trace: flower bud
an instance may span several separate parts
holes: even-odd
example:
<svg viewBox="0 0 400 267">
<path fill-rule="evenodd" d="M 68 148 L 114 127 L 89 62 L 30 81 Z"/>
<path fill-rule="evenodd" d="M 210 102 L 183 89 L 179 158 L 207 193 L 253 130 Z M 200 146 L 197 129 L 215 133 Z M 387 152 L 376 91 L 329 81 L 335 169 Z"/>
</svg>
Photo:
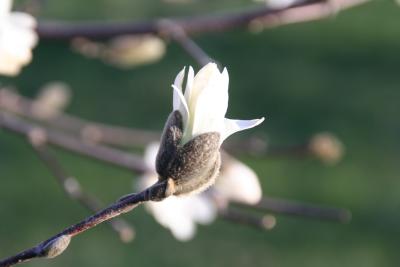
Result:
<svg viewBox="0 0 400 267">
<path fill-rule="evenodd" d="M 218 132 L 213 132 L 201 134 L 191 140 L 185 144 L 181 146 L 182 132 L 182 117 L 178 111 L 175 111 L 170 114 L 164 129 L 159 150 L 156 161 L 156 170 L 160 176 L 160 180 L 171 178 L 175 184 L 175 195 L 187 194 L 204 190 L 213 184 L 218 173 L 220 165 L 219 142 L 220 136 Z"/>
<path fill-rule="evenodd" d="M 327 164 L 334 164 L 338 162 L 342 157 L 344 153 L 344 146 L 337 137 L 332 134 L 328 133 L 320 133 L 313 136 L 309 144 L 309 150 L 318 158 L 322 161 Z"/>
<path fill-rule="evenodd" d="M 62 235 L 50 241 L 42 247 L 41 254 L 42 257 L 49 258 L 54 258 L 58 256 L 63 253 L 68 246 L 72 238 L 68 235 Z"/>
<path fill-rule="evenodd" d="M 71 91 L 68 85 L 62 82 L 52 82 L 45 85 L 40 91 L 38 95 L 33 103 L 33 113 L 37 116 L 42 119 L 52 119 L 56 117 L 62 111 L 66 108 L 70 101 L 71 97 Z"/>
<path fill-rule="evenodd" d="M 146 64 L 157 62 L 165 55 L 166 50 L 166 46 L 163 40 L 155 35 L 146 34 L 144 35 L 130 35 L 120 36 L 112 39 L 102 51 L 101 57 L 105 62 L 124 69 Z"/>
</svg>

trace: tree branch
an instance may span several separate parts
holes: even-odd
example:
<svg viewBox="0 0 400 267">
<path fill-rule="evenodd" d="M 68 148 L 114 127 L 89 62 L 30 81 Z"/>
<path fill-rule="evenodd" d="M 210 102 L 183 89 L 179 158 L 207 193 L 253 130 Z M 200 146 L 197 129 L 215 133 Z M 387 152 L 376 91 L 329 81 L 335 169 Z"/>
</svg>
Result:
<svg viewBox="0 0 400 267">
<path fill-rule="evenodd" d="M 230 13 L 210 15 L 202 15 L 193 17 L 179 18 L 168 18 L 168 20 L 181 27 L 186 34 L 191 35 L 196 33 L 215 32 L 227 31 L 235 28 L 248 26 L 253 22 L 258 20 L 263 22 L 263 26 L 276 26 L 291 23 L 307 21 L 327 17 L 333 14 L 339 9 L 349 8 L 364 3 L 369 0 L 333 0 L 329 1 L 321 0 L 310 0 L 308 1 L 300 1 L 288 7 L 279 9 L 273 9 L 265 7 L 246 10 L 235 13 Z M 151 21 L 102 23 L 98 22 L 79 23 L 45 22 L 40 22 L 37 28 L 37 31 L 41 39 L 56 39 L 60 40 L 71 39 L 77 37 L 85 37 L 93 39 L 105 39 L 127 34 L 159 34 L 163 29 L 160 25 L 160 20 L 156 19 Z M 303 11 L 302 7 L 310 7 Z M 303 12 L 305 15 L 298 15 Z M 335 9 L 331 9 L 334 5 Z"/>
<path fill-rule="evenodd" d="M 200 66 L 204 66 L 210 62 L 215 62 L 215 60 L 211 59 L 203 49 L 198 45 L 188 36 L 183 28 L 179 25 L 172 21 L 165 20 L 160 22 L 160 28 L 164 29 L 160 31 L 160 35 L 170 37 L 184 49 Z"/>
<path fill-rule="evenodd" d="M 168 181 L 163 181 L 156 184 L 137 194 L 132 194 L 118 201 L 106 208 L 74 225 L 69 227 L 57 234 L 33 247 L 6 259 L 0 260 L 0 267 L 8 267 L 37 258 L 53 258 L 63 253 L 68 246 L 71 238 L 84 232 L 85 231 L 90 229 L 105 221 L 107 221 L 122 214 L 130 211 L 135 208 L 140 204 L 147 201 L 159 201 L 168 197 L 167 191 L 168 185 Z"/>
</svg>

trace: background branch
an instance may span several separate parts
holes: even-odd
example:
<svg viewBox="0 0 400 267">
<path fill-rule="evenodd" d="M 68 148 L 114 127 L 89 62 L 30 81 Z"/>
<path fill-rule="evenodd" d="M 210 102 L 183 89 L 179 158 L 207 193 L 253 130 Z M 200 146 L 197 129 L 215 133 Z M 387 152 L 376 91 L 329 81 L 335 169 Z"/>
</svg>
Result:
<svg viewBox="0 0 400 267">
<path fill-rule="evenodd" d="M 69 115 L 61 111 L 55 111 L 53 116 L 43 117 L 37 111 L 38 107 L 35 105 L 35 101 L 29 99 L 9 89 L 2 88 L 0 91 L 0 108 L 24 117 L 44 123 L 49 126 L 60 130 L 79 135 L 84 140 L 95 143 L 103 143 L 125 147 L 130 146 L 135 147 L 142 146 L 151 142 L 158 141 L 161 135 L 159 132 L 147 130 L 138 130 L 117 126 L 112 126 L 101 123 L 90 121 L 88 121 L 78 117 Z"/>
<path fill-rule="evenodd" d="M 33 149 L 44 164 L 50 171 L 57 180 L 60 186 L 68 197 L 75 200 L 92 212 L 98 212 L 104 205 L 97 198 L 83 191 L 80 184 L 77 179 L 68 174 L 64 168 L 61 165 L 57 159 L 51 152 L 45 143 L 45 134 L 39 130 L 31 133 L 29 137 Z M 112 229 L 118 233 L 121 241 L 126 242 L 132 241 L 135 235 L 134 229 L 126 221 L 121 218 L 117 218 L 109 222 Z"/>
<path fill-rule="evenodd" d="M 275 216 L 267 214 L 268 215 L 261 215 L 252 214 L 236 209 L 228 208 L 220 209 L 218 213 L 219 217 L 223 219 L 232 223 L 241 224 L 248 226 L 254 227 L 263 230 L 272 230 L 276 224 L 276 220 Z"/>
<path fill-rule="evenodd" d="M 255 21 L 262 22 L 263 27 L 270 26 L 275 26 L 324 18 L 336 13 L 337 11 L 365 3 L 367 0 L 333 0 L 329 1 L 321 0 L 311 0 L 296 3 L 289 7 L 278 9 L 272 9 L 267 7 L 255 8 L 234 13 L 228 13 L 211 15 L 205 15 L 183 18 L 169 18 L 168 20 L 181 27 L 186 34 L 191 35 L 196 33 L 217 32 L 225 31 L 240 27 L 246 27 Z M 72 23 L 70 24 L 58 22 L 40 22 L 37 28 L 37 31 L 41 39 L 56 39 L 60 40 L 78 37 L 86 37 L 92 39 L 106 39 L 121 35 L 132 34 L 158 34 L 164 29 L 160 23 L 161 20 L 153 20 L 149 21 L 130 22 L 120 23 Z M 301 9 L 304 7 L 308 7 L 308 9 Z M 299 14 L 304 13 L 304 15 Z"/>
<path fill-rule="evenodd" d="M 1 127 L 7 130 L 27 137 L 33 130 L 41 129 L 45 134 L 46 139 L 48 143 L 69 151 L 116 166 L 125 168 L 134 172 L 141 173 L 148 171 L 148 170 L 141 157 L 105 146 L 85 143 L 77 139 L 63 133 L 47 129 L 23 120 L 12 115 L 4 113 L 0 113 L 0 127 Z"/>
<path fill-rule="evenodd" d="M 165 20 L 160 23 L 160 26 L 165 29 L 161 31 L 161 35 L 169 37 L 181 46 L 200 66 L 203 66 L 210 62 L 215 62 L 215 60 L 211 59 L 203 49 L 198 45 L 188 36 L 183 28 L 179 25 L 172 21 Z"/>
<path fill-rule="evenodd" d="M 257 204 L 253 205 L 243 204 L 245 203 L 236 202 L 233 204 L 243 207 L 255 209 L 259 210 L 263 212 L 268 211 L 274 213 L 295 216 L 300 216 L 304 218 L 309 218 L 321 220 L 334 221 L 345 223 L 349 222 L 351 219 L 351 213 L 349 210 L 345 209 L 329 207 L 290 200 L 268 197 L 263 197 L 261 201 Z"/>
<path fill-rule="evenodd" d="M 83 143 L 75 138 L 63 134 L 59 132 L 46 130 L 9 114 L 0 113 L 0 126 L 9 131 L 23 135 L 27 137 L 34 131 L 40 129 L 45 135 L 47 142 L 73 152 L 83 155 L 120 167 L 133 171 L 137 173 L 152 172 L 143 161 L 140 157 L 115 149 L 104 146 Z M 262 202 L 254 206 L 239 203 L 235 203 L 251 208 L 257 208 L 266 211 L 272 211 L 279 214 L 295 215 L 300 216 L 333 221 L 346 222 L 350 220 L 351 214 L 348 210 L 331 208 L 313 205 L 292 201 L 286 201 L 282 199 L 264 198 Z"/>
</svg>

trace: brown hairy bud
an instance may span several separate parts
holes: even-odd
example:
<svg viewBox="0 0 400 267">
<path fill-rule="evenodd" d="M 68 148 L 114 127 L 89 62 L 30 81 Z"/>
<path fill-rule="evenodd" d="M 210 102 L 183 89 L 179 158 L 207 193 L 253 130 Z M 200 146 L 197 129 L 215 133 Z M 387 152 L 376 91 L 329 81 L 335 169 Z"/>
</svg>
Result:
<svg viewBox="0 0 400 267">
<path fill-rule="evenodd" d="M 216 132 L 210 132 L 198 135 L 190 140 L 185 144 L 181 144 L 182 134 L 182 116 L 179 111 L 173 111 L 170 115 L 166 123 L 161 140 L 160 148 L 156 160 L 156 169 L 159 175 L 159 180 L 173 179 L 174 185 L 174 195 L 187 194 L 202 191 L 213 184 L 220 168 L 220 157 L 219 148 L 220 134 Z"/>
</svg>

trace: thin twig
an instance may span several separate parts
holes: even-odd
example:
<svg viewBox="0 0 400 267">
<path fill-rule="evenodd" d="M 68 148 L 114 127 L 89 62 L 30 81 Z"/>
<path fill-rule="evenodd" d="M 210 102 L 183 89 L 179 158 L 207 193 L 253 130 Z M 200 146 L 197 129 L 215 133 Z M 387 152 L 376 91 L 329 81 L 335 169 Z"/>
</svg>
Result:
<svg viewBox="0 0 400 267">
<path fill-rule="evenodd" d="M 84 140 L 95 143 L 102 143 L 124 147 L 131 146 L 133 147 L 142 146 L 151 142 L 158 141 L 160 138 L 160 133 L 148 130 L 138 130 L 117 126 L 112 126 L 101 123 L 85 120 L 78 117 L 69 115 L 60 111 L 53 116 L 47 117 L 40 116 L 35 106 L 35 102 L 11 90 L 4 88 L 0 89 L 0 108 L 30 119 L 42 122 L 49 126 L 71 133 L 81 136 Z"/>
<path fill-rule="evenodd" d="M 45 135 L 39 131 L 30 135 L 30 142 L 35 152 L 44 164 L 50 171 L 57 180 L 66 195 L 70 198 L 77 201 L 89 210 L 93 212 L 99 211 L 104 205 L 95 197 L 83 191 L 80 184 L 77 179 L 68 174 L 57 159 L 51 152 L 48 147 L 47 147 L 43 138 Z M 133 240 L 136 231 L 130 226 L 128 222 L 121 218 L 117 218 L 109 222 L 112 229 L 118 233 L 122 242 L 129 242 Z"/>
<path fill-rule="evenodd" d="M 13 256 L 2 260 L 0 260 L 0 267 L 6 267 L 16 265 L 16 264 L 28 261 L 34 258 L 53 258 L 61 254 L 68 247 L 71 238 L 82 233 L 87 230 L 88 230 L 105 221 L 107 221 L 122 214 L 130 211 L 135 208 L 140 204 L 147 201 L 159 201 L 169 196 L 166 193 L 168 181 L 164 181 L 156 184 L 137 194 L 130 195 L 118 201 L 106 208 L 74 225 L 69 227 L 57 234 L 42 242 L 35 246 Z"/>
<path fill-rule="evenodd" d="M 225 31 L 240 27 L 246 27 L 256 20 L 263 21 L 263 26 L 276 26 L 291 23 L 307 21 L 332 16 L 333 12 L 332 6 L 336 7 L 335 11 L 348 8 L 365 3 L 369 0 L 333 0 L 329 1 L 321 0 L 311 0 L 309 1 L 302 1 L 295 3 L 291 6 L 279 9 L 272 9 L 267 7 L 255 8 L 234 13 L 228 13 L 211 15 L 204 15 L 181 18 L 168 18 L 168 20 L 173 22 L 181 27 L 186 34 L 191 35 L 196 33 L 215 32 Z M 156 20 L 120 23 L 116 22 L 112 23 L 95 23 L 91 22 L 85 23 L 73 23 L 69 24 L 60 22 L 40 22 L 37 29 L 39 36 L 43 39 L 71 39 L 77 37 L 85 37 L 93 39 L 105 39 L 126 34 L 159 34 L 163 27 L 160 28 L 160 20 Z M 300 16 L 296 10 L 301 10 L 302 7 L 310 7 L 304 15 Z"/>
<path fill-rule="evenodd" d="M 204 50 L 191 39 L 185 32 L 183 28 L 179 25 L 173 22 L 168 20 L 163 20 L 165 21 L 160 22 L 160 26 L 163 30 L 160 33 L 161 35 L 170 37 L 184 49 L 200 66 L 204 66 L 210 62 L 215 62 L 215 60 L 211 59 Z"/>
<path fill-rule="evenodd" d="M 264 197 L 258 204 L 252 205 L 245 204 L 237 202 L 233 203 L 243 207 L 256 209 L 263 212 L 268 211 L 273 213 L 296 216 L 300 216 L 306 218 L 318 219 L 319 220 L 335 221 L 343 223 L 348 223 L 351 219 L 351 212 L 346 209 L 329 207 L 318 205 L 283 199 L 268 197 Z"/>
<path fill-rule="evenodd" d="M 257 215 L 246 212 L 236 209 L 228 208 L 219 210 L 219 214 L 220 218 L 221 218 L 232 223 L 241 224 L 254 227 L 263 230 L 271 230 L 275 227 L 276 223 L 276 218 L 273 216 L 268 214 L 266 215 Z"/>
<path fill-rule="evenodd" d="M 47 142 L 51 144 L 75 153 L 82 155 L 120 167 L 139 173 L 142 173 L 148 171 L 148 169 L 143 161 L 141 157 L 105 146 L 90 144 L 82 142 L 72 137 L 57 131 L 52 131 L 28 122 L 9 114 L 1 113 L 0 111 L 0 127 L 18 134 L 25 136 L 29 136 L 30 133 L 35 130 L 40 129 L 44 132 Z"/>
</svg>

